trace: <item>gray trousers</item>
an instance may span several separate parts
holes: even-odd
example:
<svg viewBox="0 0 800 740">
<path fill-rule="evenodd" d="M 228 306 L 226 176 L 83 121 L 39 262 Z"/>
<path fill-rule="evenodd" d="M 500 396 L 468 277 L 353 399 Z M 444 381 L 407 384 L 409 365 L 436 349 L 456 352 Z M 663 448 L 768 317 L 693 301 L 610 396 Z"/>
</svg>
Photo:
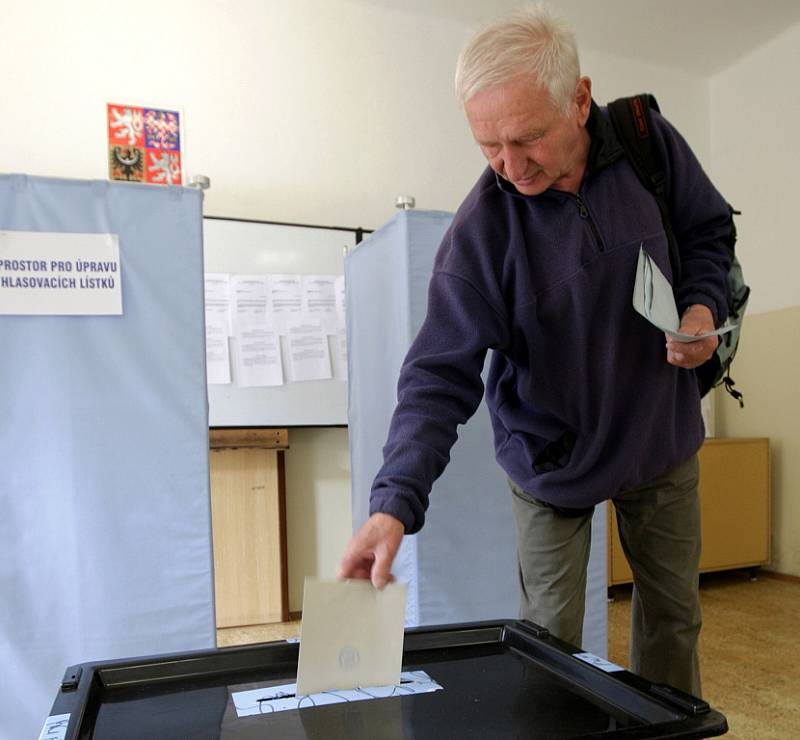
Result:
<svg viewBox="0 0 800 740">
<path fill-rule="evenodd" d="M 700 518 L 698 494 L 699 469 L 697 455 L 653 481 L 613 498 L 621 543 L 633 573 L 630 657 L 630 670 L 651 681 L 665 683 L 700 697 L 701 690 L 697 644 L 701 624 L 698 579 L 700 548 Z M 517 531 L 519 573 L 521 592 L 520 616 L 547 628 L 557 637 L 577 646 L 581 644 L 591 532 L 591 513 L 576 517 L 565 516 L 527 494 L 510 480 Z"/>
</svg>

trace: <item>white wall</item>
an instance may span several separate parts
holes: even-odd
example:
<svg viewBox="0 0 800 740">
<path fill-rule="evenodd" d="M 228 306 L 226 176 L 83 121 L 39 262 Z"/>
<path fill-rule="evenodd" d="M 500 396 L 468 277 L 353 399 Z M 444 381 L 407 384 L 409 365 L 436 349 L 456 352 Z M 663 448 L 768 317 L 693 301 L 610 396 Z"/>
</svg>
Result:
<svg viewBox="0 0 800 740">
<path fill-rule="evenodd" d="M 710 163 L 710 136 L 708 82 L 706 78 L 690 75 L 680 71 L 619 58 L 588 50 L 581 55 L 582 72 L 593 79 L 593 90 L 595 98 L 601 105 L 621 96 L 644 92 L 652 93 L 656 97 L 663 115 L 678 128 L 706 169 Z"/>
<path fill-rule="evenodd" d="M 800 170 L 800 147 L 797 142 L 800 117 L 800 88 L 797 77 L 800 67 L 800 24 L 795 24 L 769 43 L 748 55 L 710 81 L 712 141 L 711 160 L 715 179 L 732 204 L 743 212 L 737 221 L 740 236 L 738 249 L 753 291 L 749 311 L 756 313 L 800 305 L 800 250 L 798 246 L 798 174 Z"/>
<path fill-rule="evenodd" d="M 745 408 L 741 410 L 718 392 L 716 407 L 720 435 L 770 437 L 772 454 L 772 569 L 800 577 L 800 399 L 795 389 L 800 365 L 800 347 L 796 341 L 800 324 L 800 250 L 798 246 L 798 173 L 800 169 L 800 148 L 797 144 L 797 123 L 800 118 L 800 90 L 796 81 L 800 64 L 800 24 L 796 24 L 711 80 L 712 170 L 720 189 L 743 214 L 737 219 L 739 238 L 737 249 L 753 293 L 732 375 L 745 395 Z"/>
<path fill-rule="evenodd" d="M 356 226 L 378 226 L 393 215 L 395 195 L 413 190 L 421 207 L 454 208 L 462 191 L 481 169 L 479 154 L 471 145 L 451 95 L 452 63 L 463 34 L 460 27 L 443 21 L 425 20 L 344 0 L 237 0 L 233 3 L 210 0 L 141 0 L 129 16 L 118 4 L 97 0 L 63 3 L 36 0 L 12 2 L 0 28 L 0 68 L 4 69 L 3 169 L 72 177 L 107 177 L 103 107 L 106 102 L 132 102 L 181 108 L 185 115 L 188 170 L 210 176 L 213 184 L 206 201 L 207 214 Z"/>
<path fill-rule="evenodd" d="M 290 573 L 289 582 L 289 608 L 293 613 L 302 609 L 304 577 L 313 575 L 322 578 L 334 578 L 340 560 L 351 534 L 351 508 L 350 465 L 347 430 L 342 428 L 314 429 L 289 429 L 289 448 L 285 453 L 285 472 L 287 484 L 287 544 Z"/>
<path fill-rule="evenodd" d="M 70 3 L 6 0 L 0 32 L 0 76 L 3 80 L 3 114 L 0 118 L 0 167 L 6 171 L 79 178 L 107 178 L 105 107 L 106 102 L 145 104 L 180 109 L 185 117 L 186 172 L 207 174 L 213 183 L 204 207 L 207 214 L 334 225 L 378 227 L 393 216 L 395 195 L 413 193 L 420 208 L 454 210 L 484 166 L 451 93 L 455 58 L 468 30 L 460 24 L 349 0 L 193 0 L 140 0 L 129 14 L 123 6 L 103 0 L 80 0 Z M 287 464 L 291 610 L 299 610 L 303 575 L 332 574 L 347 536 L 349 477 L 341 473 L 347 454 L 346 433 L 311 429 L 294 436 Z M 679 126 L 705 163 L 709 152 L 708 87 L 704 78 L 586 50 L 582 56 L 583 72 L 593 78 L 598 101 L 645 90 L 656 94 L 666 115 Z M 313 456 L 312 475 L 297 462 L 301 449 Z"/>
<path fill-rule="evenodd" d="M 371 227 L 377 227 L 392 216 L 395 195 L 412 192 L 421 208 L 454 209 L 483 166 L 451 93 L 455 56 L 468 30 L 460 24 L 377 7 L 354 0 L 238 0 L 234 3 L 211 0 L 141 0 L 130 18 L 118 5 L 101 0 L 80 0 L 67 4 L 45 0 L 6 0 L 0 34 L 0 68 L 4 82 L 4 114 L 0 119 L 3 170 L 68 177 L 107 178 L 104 104 L 128 102 L 179 108 L 185 115 L 185 153 L 188 172 L 210 175 L 213 185 L 206 198 L 206 214 Z M 586 52 L 583 59 L 585 72 L 595 79 L 598 100 L 645 89 L 657 92 L 664 107 L 702 151 L 707 147 L 705 88 L 702 79 Z"/>
</svg>

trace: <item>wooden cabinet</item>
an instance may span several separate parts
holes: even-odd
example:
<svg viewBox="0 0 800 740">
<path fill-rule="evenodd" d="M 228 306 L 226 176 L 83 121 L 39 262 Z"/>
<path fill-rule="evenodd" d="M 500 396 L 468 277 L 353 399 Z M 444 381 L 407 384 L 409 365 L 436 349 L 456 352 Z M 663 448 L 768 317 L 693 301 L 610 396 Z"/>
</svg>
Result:
<svg viewBox="0 0 800 740">
<path fill-rule="evenodd" d="M 288 584 L 286 562 L 286 524 L 283 450 L 288 447 L 288 431 L 267 429 L 212 429 L 210 433 L 210 458 L 212 529 L 214 560 L 216 621 L 218 628 L 288 621 Z"/>
<path fill-rule="evenodd" d="M 765 438 L 708 438 L 699 452 L 702 547 L 700 572 L 759 566 L 770 562 L 771 539 L 770 516 L 770 469 L 769 440 Z M 632 575 L 620 544 L 613 505 L 608 502 L 608 581 L 611 585 L 632 582 Z"/>
</svg>

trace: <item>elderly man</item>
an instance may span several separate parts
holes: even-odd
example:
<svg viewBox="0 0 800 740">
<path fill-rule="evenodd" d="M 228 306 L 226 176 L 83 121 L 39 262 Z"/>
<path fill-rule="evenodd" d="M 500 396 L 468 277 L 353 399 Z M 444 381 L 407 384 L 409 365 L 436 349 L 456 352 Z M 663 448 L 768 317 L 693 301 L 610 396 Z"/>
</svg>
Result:
<svg viewBox="0 0 800 740">
<path fill-rule="evenodd" d="M 439 249 L 430 285 L 427 317 L 403 365 L 383 463 L 372 488 L 370 518 L 350 541 L 339 569 L 340 577 L 370 578 L 377 588 L 386 584 L 402 536 L 421 529 L 432 483 L 444 469 L 458 429 L 476 409 L 484 392 L 481 373 L 487 349 L 494 350 L 485 396 L 493 422 L 497 460 L 508 475 L 516 520 L 522 616 L 544 626 L 569 643 L 580 644 L 593 507 L 611 498 L 615 505 L 621 540 L 634 574 L 631 669 L 648 678 L 700 695 L 697 640 L 701 624 L 697 573 L 700 548 L 697 452 L 704 438 L 695 368 L 713 354 L 716 337 L 687 344 L 673 343 L 634 311 L 631 299 L 640 245 L 671 276 L 667 240 L 656 201 L 638 180 L 603 110 L 592 101 L 590 78 L 581 76 L 574 36 L 564 22 L 540 7 L 498 22 L 472 38 L 460 55 L 455 83 L 471 130 L 489 165 L 465 199 Z M 656 139 L 666 161 L 668 203 L 681 254 L 681 280 L 674 288 L 684 334 L 704 334 L 726 319 L 726 276 L 729 264 L 724 242 L 731 227 L 729 209 L 678 132 L 660 116 L 655 116 Z"/>
</svg>

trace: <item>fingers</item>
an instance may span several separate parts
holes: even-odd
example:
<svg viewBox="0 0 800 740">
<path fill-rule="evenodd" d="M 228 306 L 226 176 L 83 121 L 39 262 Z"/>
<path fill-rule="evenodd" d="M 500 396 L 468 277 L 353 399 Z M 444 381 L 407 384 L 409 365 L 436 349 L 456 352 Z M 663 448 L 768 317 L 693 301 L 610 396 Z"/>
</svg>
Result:
<svg viewBox="0 0 800 740">
<path fill-rule="evenodd" d="M 351 578 L 371 580 L 374 587 L 379 590 L 384 588 L 386 584 L 394 581 L 394 577 L 391 573 L 392 559 L 388 555 L 385 547 L 378 546 L 375 552 L 362 552 L 350 554 L 346 554 L 337 571 L 336 578 L 340 580 Z M 383 550 L 382 556 L 377 555 Z"/>
<path fill-rule="evenodd" d="M 365 542 L 363 529 L 350 540 L 337 572 L 337 579 L 342 580 L 348 578 L 370 579 L 375 557 L 374 548 L 369 542 Z"/>
<path fill-rule="evenodd" d="M 388 549 L 383 543 L 376 548 L 375 559 L 372 565 L 371 572 L 371 580 L 374 587 L 380 590 L 393 580 L 391 573 L 391 569 L 393 558 L 393 554 L 389 554 Z"/>
<path fill-rule="evenodd" d="M 718 337 L 714 336 L 693 342 L 680 342 L 667 335 L 666 347 L 667 351 L 667 362 L 678 367 L 689 369 L 695 368 L 707 361 L 713 354 L 719 343 Z M 713 315 L 707 306 L 700 304 L 694 304 L 684 311 L 680 324 L 679 331 L 684 334 L 698 336 L 713 331 L 714 327 Z"/>
<path fill-rule="evenodd" d="M 371 569 L 374 558 L 370 557 L 362 557 L 354 554 L 350 556 L 346 554 L 343 559 L 337 570 L 336 577 L 339 581 L 349 578 L 354 578 L 369 579 L 371 575 Z"/>
<path fill-rule="evenodd" d="M 667 362 L 675 366 L 687 369 L 693 369 L 704 363 L 712 356 L 718 345 L 718 337 L 710 337 L 696 342 L 681 342 L 668 338 L 666 343 L 667 357 Z"/>
<path fill-rule="evenodd" d="M 354 578 L 370 579 L 375 588 L 382 589 L 386 584 L 394 581 L 391 571 L 393 561 L 402 540 L 404 529 L 403 524 L 393 517 L 383 514 L 373 514 L 350 541 L 337 572 L 337 579 Z"/>
</svg>

